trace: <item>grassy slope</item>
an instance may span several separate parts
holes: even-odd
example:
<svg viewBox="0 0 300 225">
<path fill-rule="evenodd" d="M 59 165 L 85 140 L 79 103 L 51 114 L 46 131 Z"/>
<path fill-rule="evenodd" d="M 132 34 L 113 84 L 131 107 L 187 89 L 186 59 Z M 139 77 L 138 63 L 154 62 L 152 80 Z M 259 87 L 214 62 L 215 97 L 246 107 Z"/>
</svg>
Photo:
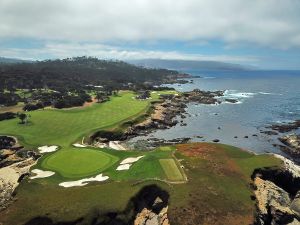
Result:
<svg viewBox="0 0 300 225">
<path fill-rule="evenodd" d="M 25 182 L 21 184 L 17 191 L 18 200 L 10 207 L 8 211 L 0 213 L 0 218 L 8 224 L 21 224 L 33 217 L 40 215 L 47 215 L 56 220 L 62 221 L 73 220 L 83 216 L 87 217 L 93 212 L 103 213 L 111 211 L 120 211 L 124 210 L 130 198 L 134 196 L 143 186 L 155 183 L 170 193 L 169 208 L 169 216 L 172 225 L 204 224 L 241 225 L 248 225 L 253 221 L 254 201 L 251 200 L 250 175 L 255 168 L 262 167 L 279 166 L 281 162 L 270 155 L 255 155 L 242 151 L 235 147 L 218 144 L 195 143 L 193 144 L 179 145 L 175 154 L 185 167 L 185 171 L 189 179 L 188 183 L 184 184 L 168 185 L 160 182 L 152 181 L 147 182 L 136 185 L 134 180 L 124 180 L 127 175 L 120 177 L 120 182 L 110 182 L 103 184 L 91 184 L 85 187 L 71 188 L 69 189 L 59 188 L 51 183 L 47 185 L 47 180 Z M 172 148 L 163 148 L 157 152 L 148 153 L 151 155 L 164 154 L 168 157 L 171 152 Z M 135 165 L 142 167 L 147 159 L 143 163 Z M 136 155 L 135 151 L 128 154 Z"/>
<path fill-rule="evenodd" d="M 28 148 L 32 147 L 34 148 L 43 145 L 58 145 L 61 147 L 58 152 L 47 154 L 42 158 L 36 167 L 40 167 L 47 170 L 54 170 L 67 179 L 72 178 L 81 178 L 97 174 L 103 171 L 117 162 L 120 157 L 107 151 L 106 153 L 98 149 L 90 148 L 81 149 L 73 147 L 72 144 L 77 141 L 80 141 L 82 137 L 94 131 L 118 126 L 123 122 L 129 120 L 133 120 L 145 114 L 149 108 L 152 100 L 140 101 L 133 98 L 135 95 L 131 92 L 121 92 L 120 96 L 111 98 L 111 101 L 101 104 L 95 104 L 90 107 L 66 110 L 56 110 L 52 109 L 35 111 L 28 113 L 32 116 L 28 125 L 20 125 L 17 119 L 4 121 L 0 121 L 0 133 L 17 136 L 21 142 Z M 153 96 L 154 100 L 158 98 L 157 94 Z"/>
<path fill-rule="evenodd" d="M 251 198 L 252 192 L 250 186 L 251 181 L 250 176 L 255 168 L 266 167 L 280 166 L 281 161 L 270 155 L 255 155 L 235 147 L 220 144 L 194 143 L 196 144 L 178 145 L 179 150 L 176 154 L 177 158 L 181 159 L 190 182 L 186 185 L 177 187 L 170 208 L 170 218 L 174 224 L 226 224 L 235 225 L 252 224 L 254 212 L 254 202 Z"/>
<path fill-rule="evenodd" d="M 138 101 L 132 98 L 135 94 L 127 92 L 118 97 L 111 98 L 111 101 L 101 104 L 95 104 L 89 107 L 69 110 L 57 110 L 53 109 L 33 111 L 29 113 L 31 115 L 30 124 L 24 125 L 19 124 L 17 119 L 2 121 L 0 123 L 0 130 L 1 134 L 5 134 L 14 135 L 20 137 L 20 141 L 27 147 L 35 147 L 43 145 L 59 145 L 62 147 L 70 147 L 70 145 L 92 131 L 116 125 L 122 121 L 135 117 L 147 111 L 150 101 Z"/>
</svg>

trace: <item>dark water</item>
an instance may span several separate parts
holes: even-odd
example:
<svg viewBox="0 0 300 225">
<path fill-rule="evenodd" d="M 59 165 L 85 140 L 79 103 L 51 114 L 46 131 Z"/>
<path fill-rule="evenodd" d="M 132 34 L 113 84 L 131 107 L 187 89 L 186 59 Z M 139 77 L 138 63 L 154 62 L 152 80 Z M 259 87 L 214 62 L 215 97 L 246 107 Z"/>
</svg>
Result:
<svg viewBox="0 0 300 225">
<path fill-rule="evenodd" d="M 193 84 L 173 85 L 168 85 L 180 91 L 188 91 L 197 88 L 204 90 L 227 90 L 225 94 L 227 98 L 233 98 L 239 100 L 238 104 L 225 103 L 218 105 L 203 105 L 189 104 L 187 111 L 191 116 L 183 120 L 188 126 L 182 126 L 178 125 L 169 129 L 156 131 L 144 137 L 135 138 L 135 140 L 140 139 L 145 139 L 154 137 L 158 138 L 171 139 L 181 137 L 190 137 L 195 141 L 211 141 L 214 139 L 219 139 L 221 143 L 224 143 L 241 147 L 258 153 L 267 152 L 282 153 L 279 149 L 273 147 L 272 143 L 278 143 L 277 136 L 271 136 L 260 134 L 260 130 L 266 130 L 265 127 L 269 124 L 290 122 L 300 118 L 300 71 L 258 71 L 236 72 L 216 72 L 194 71 L 184 71 L 194 75 L 199 75 L 205 78 L 195 78 Z M 203 136 L 203 138 L 198 138 L 195 136 Z M 256 133 L 258 136 L 251 136 Z M 238 135 L 238 139 L 233 137 Z M 247 136 L 250 138 L 243 138 Z"/>
</svg>

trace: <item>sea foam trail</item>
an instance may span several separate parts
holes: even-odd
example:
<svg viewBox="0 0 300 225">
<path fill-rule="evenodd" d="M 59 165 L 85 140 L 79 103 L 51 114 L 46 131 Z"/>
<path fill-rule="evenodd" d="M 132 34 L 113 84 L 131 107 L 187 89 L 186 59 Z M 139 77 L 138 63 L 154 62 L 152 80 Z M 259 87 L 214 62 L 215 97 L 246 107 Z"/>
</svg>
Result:
<svg viewBox="0 0 300 225">
<path fill-rule="evenodd" d="M 254 96 L 255 94 L 256 96 L 256 93 L 248 92 L 238 92 L 234 90 L 226 90 L 224 93 L 224 97 L 240 98 L 250 98 Z"/>
</svg>

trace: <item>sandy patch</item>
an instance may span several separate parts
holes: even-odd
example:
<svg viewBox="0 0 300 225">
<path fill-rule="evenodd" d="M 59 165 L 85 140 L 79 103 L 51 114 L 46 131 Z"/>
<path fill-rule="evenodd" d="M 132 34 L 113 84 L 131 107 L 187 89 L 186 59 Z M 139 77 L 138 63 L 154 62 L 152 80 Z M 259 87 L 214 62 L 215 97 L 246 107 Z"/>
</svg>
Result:
<svg viewBox="0 0 300 225">
<path fill-rule="evenodd" d="M 32 173 L 36 174 L 35 176 L 31 176 L 30 179 L 44 178 L 49 177 L 55 174 L 55 172 L 49 171 L 44 171 L 39 169 L 35 169 L 31 171 Z"/>
<path fill-rule="evenodd" d="M 58 150 L 58 146 L 40 146 L 42 147 L 38 147 L 39 152 L 41 153 L 45 153 L 54 152 Z"/>
<path fill-rule="evenodd" d="M 121 145 L 119 141 L 110 141 L 108 146 L 110 146 L 108 147 L 116 150 L 126 150 L 126 148 L 125 147 Z"/>
<path fill-rule="evenodd" d="M 74 147 L 85 148 L 87 146 L 77 143 L 73 144 Z"/>
<path fill-rule="evenodd" d="M 90 182 L 96 181 L 101 182 L 106 180 L 110 178 L 108 176 L 104 176 L 101 174 L 98 175 L 94 177 L 88 178 L 87 178 L 75 181 L 71 181 L 65 182 L 60 183 L 59 186 L 66 187 L 66 188 L 70 187 L 79 186 L 84 186 L 88 184 Z"/>
<path fill-rule="evenodd" d="M 97 147 L 102 148 L 107 148 L 108 146 L 108 145 L 104 143 L 101 143 L 97 144 Z"/>
<path fill-rule="evenodd" d="M 136 162 L 145 156 L 139 156 L 137 157 L 130 157 L 123 160 L 120 164 L 121 165 L 126 164 L 130 164 Z"/>
<path fill-rule="evenodd" d="M 130 168 L 132 164 L 122 164 L 124 165 L 119 165 L 116 170 L 119 171 L 125 170 L 129 170 L 129 168 Z"/>
</svg>

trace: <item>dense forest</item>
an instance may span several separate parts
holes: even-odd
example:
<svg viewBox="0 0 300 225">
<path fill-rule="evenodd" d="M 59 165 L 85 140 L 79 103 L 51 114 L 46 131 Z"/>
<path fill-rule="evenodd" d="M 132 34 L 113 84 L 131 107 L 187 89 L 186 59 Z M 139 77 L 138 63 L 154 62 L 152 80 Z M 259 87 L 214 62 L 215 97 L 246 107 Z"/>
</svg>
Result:
<svg viewBox="0 0 300 225">
<path fill-rule="evenodd" d="M 133 91 L 152 89 L 153 86 L 168 82 L 174 82 L 179 78 L 187 76 L 176 71 L 164 69 L 154 69 L 139 67 L 120 61 L 110 61 L 89 57 L 78 57 L 74 58 L 69 58 L 61 60 L 52 60 L 32 62 L 8 63 L 4 63 L 0 64 L 0 105 L 7 106 L 13 106 L 20 102 L 24 102 L 26 104 L 23 110 L 28 111 L 39 109 L 48 106 L 52 106 L 56 108 L 64 108 L 83 105 L 86 102 L 92 101 L 92 97 L 96 97 L 98 102 L 105 101 L 111 95 L 119 90 L 124 89 L 135 90 Z"/>
<path fill-rule="evenodd" d="M 0 65 L 0 77 L 1 81 L 0 85 L 0 89 L 7 89 L 7 90 L 20 88 L 21 89 L 46 88 L 59 91 L 66 88 L 75 89 L 82 88 L 88 85 L 102 86 L 120 89 L 123 86 L 129 84 L 127 83 L 139 84 L 146 82 L 157 84 L 171 80 L 179 76 L 179 72 L 163 69 L 151 69 L 139 67 L 120 61 L 108 61 L 90 57 L 79 57 L 75 58 L 69 58 L 61 60 L 50 60 L 31 63 L 3 64 Z"/>
</svg>

